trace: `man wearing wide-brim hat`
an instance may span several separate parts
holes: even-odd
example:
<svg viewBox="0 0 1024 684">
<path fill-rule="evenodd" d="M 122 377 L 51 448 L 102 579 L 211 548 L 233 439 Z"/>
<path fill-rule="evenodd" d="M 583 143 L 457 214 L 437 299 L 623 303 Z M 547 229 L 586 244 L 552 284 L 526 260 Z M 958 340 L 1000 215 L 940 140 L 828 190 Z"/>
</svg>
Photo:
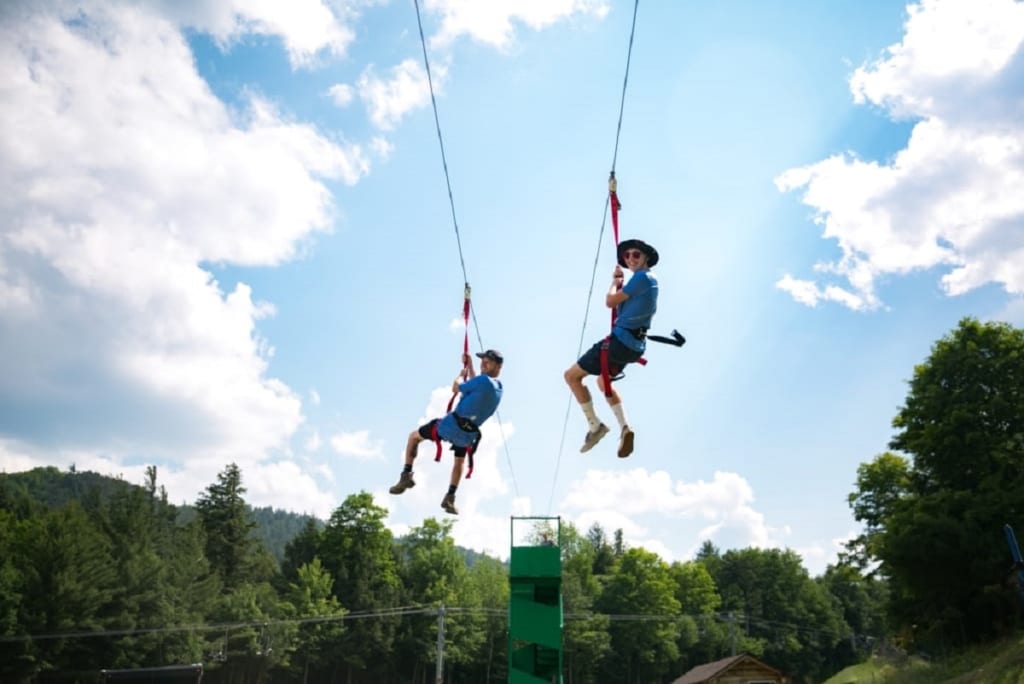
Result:
<svg viewBox="0 0 1024 684">
<path fill-rule="evenodd" d="M 658 286 L 656 277 L 649 270 L 659 262 L 658 250 L 641 240 L 631 239 L 619 243 L 617 251 L 618 262 L 605 301 L 607 306 L 618 311 L 610 337 L 596 343 L 572 366 L 564 373 L 565 380 L 579 403 L 588 422 L 588 429 L 581 452 L 589 451 L 609 432 L 609 428 L 597 417 L 590 392 L 584 382 L 586 376 L 595 374 L 600 389 L 604 392 L 620 427 L 620 439 L 617 453 L 620 458 L 628 457 L 634 449 L 634 433 L 626 419 L 620 396 L 613 386 L 605 387 L 601 364 L 602 347 L 607 343 L 609 384 L 620 377 L 625 366 L 641 359 L 646 348 L 646 334 L 657 308 Z M 633 274 L 625 286 L 622 267 L 630 270 Z"/>
</svg>

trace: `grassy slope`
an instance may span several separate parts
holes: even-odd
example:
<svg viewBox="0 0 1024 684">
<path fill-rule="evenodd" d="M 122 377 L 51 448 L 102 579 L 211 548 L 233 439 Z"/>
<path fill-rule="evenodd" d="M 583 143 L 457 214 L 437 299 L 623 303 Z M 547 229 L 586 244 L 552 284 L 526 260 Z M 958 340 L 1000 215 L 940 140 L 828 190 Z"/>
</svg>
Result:
<svg viewBox="0 0 1024 684">
<path fill-rule="evenodd" d="M 1018 637 L 975 648 L 944 660 L 929 663 L 916 659 L 910 659 L 903 663 L 873 659 L 869 662 L 847 668 L 828 680 L 823 684 L 1024 684 L 1024 637 Z"/>
</svg>

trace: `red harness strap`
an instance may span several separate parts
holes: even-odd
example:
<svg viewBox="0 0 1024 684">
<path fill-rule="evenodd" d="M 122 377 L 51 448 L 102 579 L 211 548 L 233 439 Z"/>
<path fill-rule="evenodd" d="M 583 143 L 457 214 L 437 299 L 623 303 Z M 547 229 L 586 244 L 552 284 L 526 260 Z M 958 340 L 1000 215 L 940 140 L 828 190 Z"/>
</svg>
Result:
<svg viewBox="0 0 1024 684">
<path fill-rule="evenodd" d="M 616 261 L 618 260 L 619 226 L 618 216 L 621 205 L 617 196 L 617 183 L 614 170 L 612 171 L 609 180 L 609 193 L 614 243 L 616 255 Z M 613 307 L 611 313 L 611 325 L 614 329 L 617 317 L 617 307 Z"/>
<path fill-rule="evenodd" d="M 621 208 L 621 204 L 617 196 L 617 183 L 614 170 L 609 176 L 609 201 L 611 213 L 616 258 L 618 262 L 619 228 L 618 214 Z M 599 356 L 600 360 L 601 376 L 604 387 L 604 393 L 606 397 L 612 396 L 611 377 L 609 359 L 609 348 L 611 341 L 611 334 L 602 343 Z M 611 311 L 611 326 L 613 330 L 617 321 L 618 307 L 613 307 Z M 646 365 L 646 359 L 641 358 L 636 361 L 641 365 Z"/>
<path fill-rule="evenodd" d="M 464 333 L 463 356 L 468 358 L 469 352 L 469 339 L 468 332 L 471 303 L 470 294 L 471 296 L 471 289 L 468 283 L 466 283 L 464 293 L 463 316 L 465 333 Z M 458 395 L 458 391 L 454 391 L 447 405 L 446 413 L 451 412 L 456 398 Z M 462 377 L 464 381 L 468 376 L 468 362 L 463 366 Z"/>
<path fill-rule="evenodd" d="M 464 358 L 468 358 L 469 352 L 469 338 L 468 334 L 470 310 L 471 310 L 471 289 L 469 284 L 465 282 L 464 294 L 463 313 L 464 327 L 465 331 L 464 335 L 463 354 Z M 436 447 L 435 462 L 440 461 L 442 453 L 442 447 L 441 440 L 437 431 L 437 423 L 435 422 L 431 431 L 431 438 L 435 443 Z M 455 400 L 459 393 L 455 390 L 449 400 L 446 409 L 446 413 L 450 413 L 453 408 Z M 468 377 L 469 371 L 468 361 L 464 365 L 461 375 L 464 382 Z"/>
<path fill-rule="evenodd" d="M 431 438 L 434 442 L 436 446 L 435 462 L 439 462 L 441 460 L 442 450 L 442 444 L 441 439 L 438 433 L 438 421 L 434 421 L 431 428 Z"/>
<path fill-rule="evenodd" d="M 438 422 L 434 422 L 431 429 L 431 439 L 435 442 L 436 446 L 435 462 L 440 461 L 442 453 L 442 442 L 438 432 Z M 469 465 L 468 470 L 466 475 L 466 479 L 471 478 L 474 467 L 474 445 L 470 445 L 466 450 L 466 456 L 468 457 Z"/>
<path fill-rule="evenodd" d="M 604 394 L 609 397 L 612 395 L 611 386 L 611 379 L 609 359 L 609 349 L 611 338 L 611 334 L 602 341 L 600 352 L 600 368 Z"/>
<path fill-rule="evenodd" d="M 617 196 L 617 183 L 614 170 L 610 173 L 609 182 L 609 200 L 613 231 L 614 244 L 617 258 L 619 239 L 619 225 L 618 216 L 621 204 Z M 611 377 L 609 359 L 609 348 L 611 340 L 611 334 L 602 341 L 600 353 L 600 368 L 604 394 L 608 397 L 612 396 Z M 617 317 L 617 307 L 613 307 L 611 311 L 611 326 L 614 330 Z"/>
</svg>

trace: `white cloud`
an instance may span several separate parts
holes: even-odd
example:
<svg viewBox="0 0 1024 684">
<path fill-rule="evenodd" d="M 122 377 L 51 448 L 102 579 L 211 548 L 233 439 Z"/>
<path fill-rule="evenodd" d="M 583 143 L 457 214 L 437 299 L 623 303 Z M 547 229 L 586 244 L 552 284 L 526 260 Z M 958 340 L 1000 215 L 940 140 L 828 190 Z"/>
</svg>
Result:
<svg viewBox="0 0 1024 684">
<path fill-rule="evenodd" d="M 628 545 L 638 548 L 642 548 L 649 552 L 656 554 L 667 563 L 671 563 L 678 558 L 669 546 L 665 544 L 662 540 L 651 538 L 637 541 L 635 544 Z"/>
<path fill-rule="evenodd" d="M 307 66 L 314 63 L 318 54 L 324 51 L 337 56 L 343 55 L 355 36 L 354 32 L 343 20 L 354 20 L 356 3 L 350 2 L 342 4 L 320 0 L 292 0 L 287 3 L 258 0 L 154 0 L 148 4 L 158 6 L 164 14 L 179 23 L 210 34 L 225 48 L 246 35 L 276 36 L 282 40 L 293 66 Z"/>
<path fill-rule="evenodd" d="M 306 440 L 305 447 L 308 452 L 317 452 L 322 446 L 322 440 L 318 430 L 314 429 Z"/>
<path fill-rule="evenodd" d="M 845 536 L 833 538 L 828 544 L 812 544 L 792 549 L 802 557 L 804 566 L 812 576 L 818 576 L 824 573 L 828 565 L 838 563 L 838 554 L 846 549 L 845 544 L 859 535 L 856 531 L 851 530 L 847 532 Z"/>
<path fill-rule="evenodd" d="M 498 48 L 507 48 L 514 36 L 513 22 L 519 21 L 535 31 L 576 16 L 592 16 L 600 19 L 607 15 L 609 8 L 607 0 L 522 0 L 506 3 L 465 0 L 428 0 L 423 4 L 426 11 L 441 16 L 441 26 L 428 42 L 440 53 L 430 56 L 430 80 L 419 57 L 407 58 L 390 68 L 385 76 L 378 76 L 372 63 L 363 71 L 356 83 L 358 94 L 365 106 L 371 123 L 380 130 L 392 131 L 407 114 L 430 103 L 430 86 L 432 82 L 436 97 L 443 93 L 452 57 L 448 49 L 458 37 L 465 35 Z M 348 106 L 352 97 L 352 89 L 349 85 L 339 84 L 332 87 L 329 92 L 339 106 Z M 391 144 L 381 138 L 373 140 L 373 148 L 379 157 L 387 159 L 391 152 Z"/>
<path fill-rule="evenodd" d="M 378 158 L 383 161 L 389 159 L 394 149 L 394 145 L 386 138 L 382 136 L 373 136 L 370 141 L 370 148 Z"/>
<path fill-rule="evenodd" d="M 605 0 L 518 0 L 514 2 L 479 2 L 475 0 L 427 0 L 424 5 L 426 10 L 441 16 L 441 26 L 431 40 L 432 46 L 446 46 L 462 35 L 469 35 L 475 40 L 500 48 L 507 48 L 515 38 L 514 22 L 519 22 L 535 30 L 543 29 L 560 21 L 578 16 L 591 16 L 601 19 L 609 13 L 609 3 Z"/>
<path fill-rule="evenodd" d="M 998 312 L 993 316 L 994 320 L 1006 322 L 1018 327 L 1024 327 L 1024 296 L 1020 296 L 1012 299 Z"/>
<path fill-rule="evenodd" d="M 321 398 L 319 392 L 314 389 L 309 392 L 310 401 L 314 406 L 318 406 L 321 402 Z"/>
<path fill-rule="evenodd" d="M 340 503 L 331 492 L 321 491 L 315 479 L 294 462 L 287 461 L 264 464 L 259 468 L 243 471 L 243 482 L 247 489 L 246 499 L 252 505 L 272 505 L 316 516 L 322 519 L 328 519 L 333 511 Z M 265 502 L 288 502 L 286 506 L 276 503 Z"/>
<path fill-rule="evenodd" d="M 711 482 L 699 481 L 691 483 L 675 480 L 665 471 L 648 472 L 644 467 L 625 471 L 588 470 L 582 480 L 571 483 L 561 507 L 582 530 L 597 522 L 607 531 L 622 529 L 626 539 L 642 540 L 636 544 L 652 550 L 665 541 L 667 531 L 657 520 L 666 517 L 710 523 L 695 535 L 692 552 L 703 539 L 719 539 L 725 534 L 732 547 L 754 546 L 763 548 L 777 546 L 788 531 L 770 527 L 766 524 L 763 514 L 755 510 L 753 490 L 744 478 L 734 473 L 716 472 Z M 652 521 L 649 526 L 643 522 L 648 519 Z"/>
<path fill-rule="evenodd" d="M 813 281 L 796 279 L 787 274 L 776 283 L 776 287 L 790 294 L 796 301 L 812 307 L 816 306 L 819 301 L 832 301 L 841 303 L 856 311 L 878 305 L 873 292 L 869 293 L 855 294 L 844 288 L 833 285 L 822 287 Z"/>
<path fill-rule="evenodd" d="M 340 432 L 331 437 L 329 441 L 330 445 L 339 455 L 352 457 L 361 460 L 378 460 L 383 459 L 382 443 L 378 440 L 371 440 L 367 430 L 351 432 Z"/>
<path fill-rule="evenodd" d="M 883 107 L 899 118 L 938 118 L 971 124 L 990 102 L 975 102 L 975 95 L 982 94 L 985 100 L 995 99 L 1003 105 L 1012 104 L 1013 93 L 999 92 L 1012 83 L 999 80 L 1019 57 L 1018 53 L 1024 31 L 1024 6 L 1014 0 L 925 0 L 907 7 L 908 15 L 903 41 L 886 49 L 884 58 L 871 65 L 857 68 L 849 83 L 857 103 L 869 102 Z M 1013 113 L 1004 109 L 1004 115 Z"/>
<path fill-rule="evenodd" d="M 387 78 L 378 77 L 373 65 L 368 66 L 359 77 L 357 84 L 359 96 L 365 105 L 372 124 L 381 130 L 392 130 L 408 112 L 426 105 L 430 102 L 430 91 L 425 68 L 416 60 L 410 58 L 391 68 Z M 439 91 L 447 72 L 445 65 L 432 65 L 432 74 L 435 91 Z"/>
<path fill-rule="evenodd" d="M 5 473 L 13 473 L 28 470 L 41 464 L 39 455 L 31 453 L 22 445 L 10 440 L 0 439 L 0 472 Z"/>
<path fill-rule="evenodd" d="M 334 483 L 336 479 L 334 472 L 330 465 L 326 463 L 324 463 L 317 466 L 316 470 L 323 478 L 329 482 Z"/>
<path fill-rule="evenodd" d="M 917 120 L 906 147 L 887 163 L 865 162 L 852 155 L 838 155 L 806 167 L 787 170 L 775 180 L 780 191 L 803 190 L 802 201 L 816 210 L 815 222 L 824 227 L 823 237 L 836 240 L 843 256 L 837 261 L 814 266 L 828 282 L 824 285 L 787 274 L 776 285 L 807 305 L 830 299 L 859 310 L 881 306 L 874 287 L 879 277 L 944 266 L 941 284 L 947 295 L 958 295 L 989 283 L 1000 284 L 1008 293 L 1024 294 L 1024 162 L 1024 4 L 1010 0 L 986 0 L 982 2 L 927 0 L 911 7 L 902 42 L 887 49 L 882 59 L 854 71 L 850 84 L 856 102 L 876 104 L 894 118 Z M 846 286 L 835 284 L 835 277 L 846 281 Z"/>
<path fill-rule="evenodd" d="M 269 477 L 258 469 L 275 454 L 287 453 L 287 443 L 303 421 L 299 395 L 267 372 L 274 348 L 256 332 L 257 320 L 274 314 L 274 306 L 257 300 L 245 282 L 222 287 L 208 264 L 276 265 L 293 258 L 316 233 L 332 229 L 333 209 L 326 181 L 357 182 L 369 169 L 359 147 L 329 141 L 310 126 L 287 120 L 267 101 L 251 95 L 243 112 L 226 109 L 196 72 L 192 54 L 177 25 L 154 13 L 151 5 L 30 3 L 5 16 L 0 28 L 0 175 L 6 190 L 0 200 L 0 392 L 0 435 L 26 446 L 27 457 L 4 454 L 3 464 L 71 462 L 83 454 L 108 472 L 121 472 L 123 458 L 145 453 L 155 462 L 171 462 L 166 480 L 180 485 L 174 496 L 192 496 L 232 460 L 257 484 Z M 318 502 L 317 484 L 307 478 L 292 478 L 306 501 Z M 296 495 L 261 483 L 253 491 L 268 498 Z M 267 473 L 284 473 L 292 465 L 269 463 Z"/>
<path fill-rule="evenodd" d="M 157 465 L 157 482 L 168 491 L 170 501 L 175 504 L 192 503 L 214 481 L 228 462 L 211 459 L 191 459 L 182 464 L 166 464 L 156 461 L 126 464 L 119 453 L 95 449 L 70 448 L 52 449 L 10 439 L 0 439 L 0 472 L 18 472 L 45 465 L 67 470 L 73 465 L 78 472 L 93 472 L 120 478 L 127 482 L 142 485 L 145 481 L 145 470 L 148 465 Z M 322 489 L 314 478 L 305 472 L 301 465 L 287 460 L 260 463 L 235 459 L 241 468 L 246 501 L 252 506 L 267 506 L 304 512 L 326 518 L 337 505 L 332 494 Z M 334 475 L 326 465 L 316 470 L 330 482 Z"/>
<path fill-rule="evenodd" d="M 339 83 L 331 86 L 328 90 L 328 94 L 335 105 L 341 108 L 347 107 L 353 100 L 355 96 L 355 91 L 351 85 Z"/>
</svg>

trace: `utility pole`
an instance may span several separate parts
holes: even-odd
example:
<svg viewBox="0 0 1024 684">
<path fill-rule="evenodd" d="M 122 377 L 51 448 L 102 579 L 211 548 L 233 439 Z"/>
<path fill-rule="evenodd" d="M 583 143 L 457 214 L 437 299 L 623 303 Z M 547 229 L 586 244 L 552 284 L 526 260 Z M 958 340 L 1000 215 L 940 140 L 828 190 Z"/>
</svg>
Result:
<svg viewBox="0 0 1024 684">
<path fill-rule="evenodd" d="M 436 667 L 435 684 L 443 684 L 444 649 L 445 641 L 445 607 L 442 602 L 438 610 L 438 631 L 437 644 Z"/>
</svg>

